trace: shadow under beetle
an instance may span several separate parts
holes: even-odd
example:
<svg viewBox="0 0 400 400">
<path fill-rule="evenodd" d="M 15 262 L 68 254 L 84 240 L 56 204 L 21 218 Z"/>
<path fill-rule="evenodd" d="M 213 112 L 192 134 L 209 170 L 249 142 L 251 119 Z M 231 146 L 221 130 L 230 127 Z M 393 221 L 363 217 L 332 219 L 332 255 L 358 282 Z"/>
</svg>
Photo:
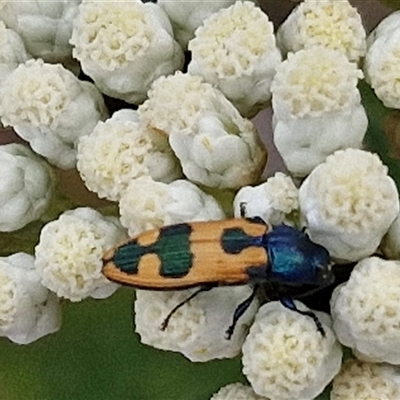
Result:
<svg viewBox="0 0 400 400">
<path fill-rule="evenodd" d="M 267 224 L 259 217 L 231 219 L 216 221 L 181 223 L 148 231 L 128 240 L 107 252 L 103 258 L 103 273 L 108 279 L 123 284 L 150 290 L 176 290 L 199 286 L 201 287 L 185 300 L 177 305 L 166 317 L 161 327 L 162 331 L 166 328 L 170 319 L 177 310 L 200 293 L 221 285 L 241 285 L 249 283 L 255 284 L 251 295 L 238 305 L 234 313 L 232 323 L 226 331 L 227 340 L 231 337 L 237 322 L 251 304 L 260 285 L 266 283 L 273 288 L 282 304 L 289 309 L 312 318 L 320 334 L 325 335 L 322 325 L 313 312 L 299 310 L 291 297 L 286 295 L 282 287 L 306 288 L 301 297 L 319 290 L 334 282 L 328 250 L 311 241 L 305 233 L 289 226 L 279 225 L 270 230 Z M 244 205 L 241 205 L 241 211 L 244 216 Z"/>
</svg>

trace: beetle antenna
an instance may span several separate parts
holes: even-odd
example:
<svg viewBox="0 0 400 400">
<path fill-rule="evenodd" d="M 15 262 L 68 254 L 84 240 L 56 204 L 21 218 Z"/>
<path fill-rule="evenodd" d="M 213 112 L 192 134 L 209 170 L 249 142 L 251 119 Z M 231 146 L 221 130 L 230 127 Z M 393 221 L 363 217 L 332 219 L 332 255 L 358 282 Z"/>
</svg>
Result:
<svg viewBox="0 0 400 400">
<path fill-rule="evenodd" d="M 203 286 L 193 293 L 188 297 L 184 300 L 178 304 L 171 310 L 167 316 L 163 321 L 160 327 L 160 328 L 163 332 L 167 327 L 171 318 L 175 312 L 185 304 L 192 300 L 195 297 L 199 294 L 203 292 L 211 290 L 214 286 Z"/>
<path fill-rule="evenodd" d="M 248 203 L 244 202 L 240 202 L 239 206 L 240 208 L 240 214 L 241 218 L 246 218 L 246 204 Z"/>
<path fill-rule="evenodd" d="M 299 310 L 295 304 L 292 298 L 285 296 L 280 297 L 280 301 L 284 307 L 285 307 L 302 315 L 308 316 L 312 318 L 317 328 L 317 329 L 321 334 L 321 335 L 325 337 L 326 335 L 325 331 L 320 321 L 316 315 L 311 311 L 307 311 Z"/>
<path fill-rule="evenodd" d="M 255 285 L 253 290 L 250 296 L 247 298 L 237 306 L 234 312 L 232 323 L 226 331 L 225 336 L 227 340 L 230 340 L 233 334 L 238 321 L 250 306 L 254 299 L 259 285 Z"/>
</svg>

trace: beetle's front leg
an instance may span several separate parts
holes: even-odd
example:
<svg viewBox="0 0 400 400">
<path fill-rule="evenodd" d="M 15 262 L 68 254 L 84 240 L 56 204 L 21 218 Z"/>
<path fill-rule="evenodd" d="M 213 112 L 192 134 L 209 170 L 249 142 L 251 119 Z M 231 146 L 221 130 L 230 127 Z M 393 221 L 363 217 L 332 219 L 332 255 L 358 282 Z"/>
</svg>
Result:
<svg viewBox="0 0 400 400">
<path fill-rule="evenodd" d="M 288 308 L 289 309 L 302 315 L 304 315 L 312 318 L 316 326 L 318 331 L 324 336 L 326 335 L 325 330 L 324 330 L 322 325 L 317 316 L 311 311 L 303 311 L 298 309 L 294 302 L 292 298 L 287 296 L 280 296 L 280 301 L 284 307 Z"/>
<path fill-rule="evenodd" d="M 231 325 L 229 327 L 226 331 L 226 332 L 225 336 L 227 340 L 230 340 L 234 332 L 234 330 L 238 321 L 243 315 L 250 306 L 254 299 L 259 285 L 255 285 L 251 295 L 238 305 L 235 310 L 234 313 Z"/>
<path fill-rule="evenodd" d="M 199 294 L 203 292 L 211 290 L 214 286 L 202 286 L 188 297 L 184 300 L 178 304 L 171 310 L 162 323 L 160 328 L 163 332 L 167 327 L 171 318 L 175 312 L 179 310 L 182 306 L 190 301 Z"/>
</svg>

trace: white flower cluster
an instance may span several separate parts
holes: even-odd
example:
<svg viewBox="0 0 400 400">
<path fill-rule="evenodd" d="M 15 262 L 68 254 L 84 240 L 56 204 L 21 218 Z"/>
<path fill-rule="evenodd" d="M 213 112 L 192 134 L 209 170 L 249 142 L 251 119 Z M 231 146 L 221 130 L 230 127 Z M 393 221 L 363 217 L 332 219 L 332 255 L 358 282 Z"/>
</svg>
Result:
<svg viewBox="0 0 400 400">
<path fill-rule="evenodd" d="M 325 247 L 336 264 L 356 263 L 348 281 L 336 287 L 330 301 L 331 315 L 311 310 L 298 301 L 294 310 L 285 302 L 286 286 L 295 292 L 308 288 L 268 280 L 276 259 L 287 254 L 264 249 L 265 236 L 249 239 L 248 225 L 264 234 L 266 227 L 242 221 L 227 221 L 238 229 L 229 238 L 232 249 L 225 248 L 224 223 L 188 224 L 194 232 L 200 225 L 201 247 L 210 262 L 201 273 L 221 266 L 209 254 L 210 241 L 222 251 L 222 264 L 232 262 L 232 270 L 245 258 L 249 279 L 255 250 L 262 255 L 263 278 L 277 300 L 261 305 L 262 299 L 251 285 L 221 287 L 233 279 L 226 270 L 219 287 L 207 287 L 180 307 L 175 308 L 199 290 L 182 285 L 182 290 L 153 291 L 137 289 L 135 304 L 135 326 L 142 342 L 156 348 L 178 352 L 196 363 L 242 355 L 243 372 L 251 386 L 236 383 L 223 387 L 211 400 L 313 400 L 333 381 L 331 399 L 400 398 L 398 369 L 385 363 L 400 365 L 400 210 L 398 189 L 377 155 L 361 149 L 368 122 L 357 85 L 364 75 L 386 107 L 399 108 L 400 12 L 391 14 L 366 39 L 359 15 L 347 0 L 306 0 L 297 6 L 274 36 L 273 22 L 253 2 L 245 1 L 122 1 L 65 0 L 18 2 L 0 0 L 0 117 L 3 124 L 12 127 L 32 148 L 17 144 L 0 146 L 0 230 L 7 239 L 12 231 L 46 222 L 50 215 L 49 202 L 56 198 L 53 170 L 34 151 L 61 169 L 77 168 L 87 188 L 106 200 L 118 202 L 120 218 L 106 217 L 88 206 L 59 213 L 59 217 L 43 226 L 34 256 L 22 253 L 0 258 L 0 335 L 24 345 L 60 329 L 60 298 L 75 302 L 91 297 L 97 299 L 109 297 L 119 286 L 102 275 L 103 255 L 129 236 L 172 224 L 225 219 L 226 215 L 258 217 L 273 226 L 283 224 L 304 228 L 311 240 Z M 269 105 L 272 95 L 274 141 L 291 176 L 279 173 L 260 184 L 267 160 L 267 150 L 250 117 Z M 66 66 L 78 73 L 71 63 L 72 54 L 90 81 L 79 80 Z M 342 365 L 342 345 L 350 348 L 357 359 Z M 191 236 L 187 236 L 191 257 L 199 261 Z M 155 286 L 164 284 L 162 272 L 154 269 Z M 159 258 L 175 251 L 162 243 Z M 288 240 L 284 245 L 294 258 L 297 248 Z M 230 341 L 225 335 L 238 319 Z M 120 109 L 109 116 L 103 95 L 112 110 Z M 147 254 L 140 261 L 140 269 L 146 267 Z M 357 67 L 366 53 L 363 72 Z M 128 109 L 124 101 L 138 106 L 137 110 Z M 209 227 L 213 234 L 202 238 Z M 236 240 L 245 242 L 243 251 Z M 372 256 L 377 252 L 388 259 Z"/>
<path fill-rule="evenodd" d="M 244 207 L 245 211 L 245 217 L 259 217 L 267 223 L 271 225 L 278 225 L 284 223 L 290 224 L 290 215 L 299 211 L 298 190 L 290 177 L 278 171 L 275 176 L 271 177 L 264 183 L 254 187 L 247 186 L 240 189 L 234 200 L 234 214 L 237 218 L 241 217 L 241 208 Z"/>
<path fill-rule="evenodd" d="M 340 342 L 346 346 L 352 348 L 357 357 L 367 361 L 384 362 L 399 365 L 400 361 L 399 336 L 400 328 L 400 294 L 398 290 L 400 282 L 400 261 L 386 260 L 375 257 L 370 257 L 362 260 L 355 266 L 348 281 L 335 289 L 331 301 L 331 310 L 334 323 L 334 330 Z"/>
<path fill-rule="evenodd" d="M 340 373 L 334 378 L 332 388 L 330 395 L 330 400 L 347 400 L 351 399 L 364 400 L 379 399 L 392 400 L 396 400 L 400 399 L 400 392 L 399 371 L 396 367 L 386 364 L 377 364 L 365 362 L 354 359 L 348 359 L 343 364 Z"/>
<path fill-rule="evenodd" d="M 137 0 L 131 1 L 127 0 L 116 2 L 100 2 L 84 0 L 80 6 L 78 17 L 74 22 L 74 28 L 70 42 L 74 45 L 73 56 L 79 60 L 84 72 L 93 79 L 97 87 L 105 94 L 136 104 L 143 102 L 150 85 L 157 77 L 170 74 L 181 67 L 183 63 L 183 52 L 180 46 L 174 39 L 171 25 L 167 16 L 160 6 L 149 2 L 145 4 Z"/>
<path fill-rule="evenodd" d="M 115 217 L 104 217 L 98 212 L 89 208 L 80 208 L 65 212 L 56 220 L 52 221 L 45 225 L 41 232 L 39 242 L 35 249 L 35 267 L 42 280 L 43 285 L 53 291 L 59 296 L 75 301 L 79 301 L 87 297 L 104 298 L 114 293 L 118 286 L 105 278 L 101 273 L 103 253 L 125 238 L 125 233 Z"/>
<path fill-rule="evenodd" d="M 82 178 L 89 189 L 97 193 L 99 197 L 111 200 L 119 200 L 129 183 L 140 176 L 149 176 L 155 180 L 168 183 L 180 178 L 182 174 L 179 164 L 170 147 L 166 136 L 153 130 L 148 129 L 142 124 L 136 111 L 125 109 L 114 113 L 112 117 L 104 122 L 99 122 L 91 134 L 81 137 L 78 144 L 77 166 Z"/>
<path fill-rule="evenodd" d="M 40 283 L 40 277 L 35 269 L 34 262 L 34 257 L 25 253 L 17 253 L 7 257 L 0 257 L 0 336 L 6 336 L 12 341 L 19 344 L 28 344 L 46 335 L 56 332 L 59 328 L 61 324 L 61 309 L 59 300 L 56 296 Z"/>
<path fill-rule="evenodd" d="M 316 46 L 323 46 L 339 52 L 343 54 L 352 62 L 356 62 L 365 55 L 366 49 L 366 34 L 358 11 L 346 0 L 305 0 L 297 6 L 279 28 L 277 35 L 278 44 L 285 53 L 290 52 L 294 52 Z"/>
<path fill-rule="evenodd" d="M 374 253 L 383 237 L 399 213 L 399 195 L 394 181 L 388 174 L 388 169 L 381 161 L 377 155 L 358 149 L 339 150 L 328 157 L 325 162 L 317 166 L 305 180 L 299 190 L 300 209 L 308 232 L 312 240 L 324 246 L 337 261 L 357 261 Z"/>
<path fill-rule="evenodd" d="M 194 182 L 210 187 L 229 188 L 235 189 L 258 181 L 266 163 L 266 152 L 252 122 L 242 117 L 234 106 L 225 98 L 221 92 L 210 84 L 203 81 L 200 77 L 181 73 L 177 73 L 171 76 L 157 79 L 148 93 L 148 99 L 139 108 L 139 113 L 143 122 L 152 129 L 163 132 L 168 135 L 170 145 L 181 163 L 183 171 L 187 178 Z"/>
<path fill-rule="evenodd" d="M 377 97 L 382 101 L 385 106 L 398 109 L 400 108 L 400 86 L 399 81 L 400 75 L 397 66 L 400 61 L 400 12 L 395 12 L 382 21 L 374 31 L 368 36 L 368 49 L 365 59 L 364 68 L 366 80 L 374 90 Z"/>
<path fill-rule="evenodd" d="M 288 59 L 277 67 L 277 72 L 271 86 L 272 93 L 274 142 L 288 169 L 292 174 L 301 177 L 308 175 L 312 169 L 325 160 L 327 156 L 337 150 L 350 147 L 355 148 L 360 148 L 367 128 L 368 122 L 365 110 L 361 104 L 361 97 L 357 88 L 358 80 L 363 76 L 361 71 L 343 55 L 333 50 L 319 46 L 289 54 Z"/>
<path fill-rule="evenodd" d="M 322 335 L 316 328 L 314 321 L 307 316 L 301 315 L 285 308 L 280 302 L 270 302 L 260 308 L 243 346 L 243 371 L 256 393 L 271 400 L 312 400 L 322 392 L 327 385 L 339 371 L 342 359 L 342 350 L 332 330 L 329 316 L 323 313 L 315 312 L 324 328 L 326 337 Z M 300 302 L 295 303 L 301 309 L 307 309 Z"/>
<path fill-rule="evenodd" d="M 76 163 L 76 145 L 78 138 L 91 132 L 98 121 L 105 118 L 107 114 L 102 96 L 96 87 L 91 83 L 79 80 L 69 71 L 60 64 L 54 65 L 45 63 L 39 59 L 37 60 L 29 60 L 25 63 L 19 65 L 2 86 L 0 108 L 1 121 L 6 126 L 12 126 L 19 136 L 28 141 L 34 151 L 45 157 L 52 163 L 61 168 L 73 168 Z"/>
<path fill-rule="evenodd" d="M 174 307 L 186 299 L 198 289 L 191 289 L 184 291 L 173 291 L 159 292 L 139 290 L 136 292 L 137 298 L 135 302 L 135 318 L 136 330 L 140 336 L 143 343 L 162 349 L 181 352 L 185 357 L 195 362 L 203 362 L 215 359 L 236 357 L 239 353 L 248 328 L 258 308 L 258 302 L 254 301 L 239 321 L 230 340 L 226 339 L 225 333 L 232 322 L 232 317 L 237 306 L 251 294 L 253 289 L 247 286 L 217 288 L 201 293 L 177 310 L 170 319 L 166 329 L 162 332 L 160 328 L 165 319 Z"/>
<path fill-rule="evenodd" d="M 122 225 L 127 228 L 130 236 L 134 236 L 144 231 L 164 226 L 178 223 L 191 221 L 214 220 L 223 219 L 225 215 L 221 207 L 213 197 L 205 193 L 195 185 L 185 180 L 177 180 L 168 184 L 154 181 L 149 177 L 145 176 L 134 180 L 128 185 L 121 198 L 119 203 Z"/>
<path fill-rule="evenodd" d="M 250 1 L 238 2 L 228 8 L 220 10 L 207 19 L 195 32 L 195 38 L 190 41 L 188 47 L 191 52 L 191 61 L 188 67 L 189 73 L 202 76 L 204 80 L 219 88 L 222 92 L 238 109 L 243 116 L 251 117 L 257 114 L 259 110 L 265 108 L 271 96 L 270 87 L 276 66 L 281 63 L 281 55 L 276 43 L 272 23 L 264 13 Z"/>
<path fill-rule="evenodd" d="M 11 232 L 22 228 L 29 223 L 38 219 L 46 212 L 50 204 L 52 198 L 55 179 L 52 171 L 47 164 L 27 147 L 21 144 L 0 145 L 0 232 Z"/>
</svg>

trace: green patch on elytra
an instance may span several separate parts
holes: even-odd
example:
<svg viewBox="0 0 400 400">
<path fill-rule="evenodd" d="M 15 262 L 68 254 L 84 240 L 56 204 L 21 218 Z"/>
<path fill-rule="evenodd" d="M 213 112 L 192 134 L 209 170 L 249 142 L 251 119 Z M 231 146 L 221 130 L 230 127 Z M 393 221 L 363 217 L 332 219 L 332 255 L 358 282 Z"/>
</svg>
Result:
<svg viewBox="0 0 400 400">
<path fill-rule="evenodd" d="M 192 266 L 193 256 L 191 252 L 190 239 L 190 234 L 192 230 L 190 225 L 184 223 L 161 228 L 156 242 L 146 246 L 140 245 L 137 240 L 133 240 L 125 244 L 118 248 L 113 258 L 114 264 L 122 271 L 128 274 L 137 274 L 139 263 L 142 257 L 147 254 L 155 254 L 160 260 L 160 277 L 179 278 L 185 276 L 190 270 Z"/>
<path fill-rule="evenodd" d="M 242 228 L 235 227 L 237 228 L 230 228 L 224 230 L 221 236 L 221 243 L 222 247 L 226 253 L 231 254 L 237 254 L 246 248 L 253 246 L 257 246 L 257 238 L 259 241 L 259 238 L 246 234 Z"/>
</svg>

